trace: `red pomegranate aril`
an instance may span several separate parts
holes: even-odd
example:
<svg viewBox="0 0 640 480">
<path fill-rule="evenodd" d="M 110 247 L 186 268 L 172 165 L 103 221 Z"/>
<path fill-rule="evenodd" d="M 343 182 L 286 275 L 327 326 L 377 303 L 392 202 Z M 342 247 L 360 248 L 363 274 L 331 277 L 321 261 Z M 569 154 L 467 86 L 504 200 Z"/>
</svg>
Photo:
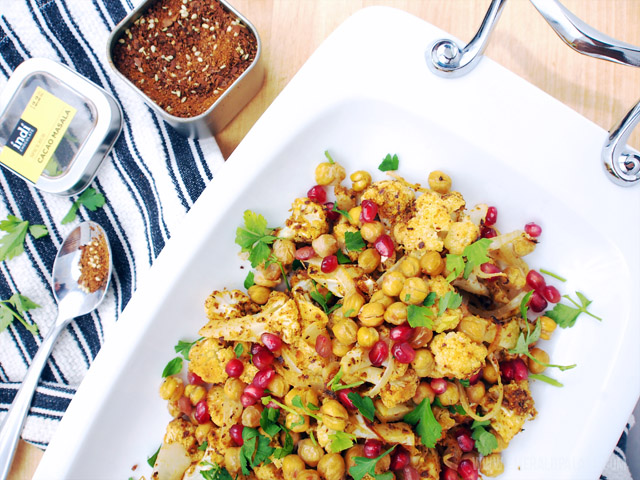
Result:
<svg viewBox="0 0 640 480">
<path fill-rule="evenodd" d="M 430 385 L 435 394 L 439 395 L 445 392 L 449 383 L 443 378 L 436 378 L 431 380 Z"/>
<path fill-rule="evenodd" d="M 394 246 L 393 241 L 389 235 L 383 234 L 376 239 L 374 243 L 374 247 L 382 257 L 391 257 L 394 252 Z"/>
<path fill-rule="evenodd" d="M 469 379 L 469 383 L 470 385 L 474 385 L 478 382 L 482 375 L 482 370 L 478 370 L 477 372 L 472 375 Z"/>
<path fill-rule="evenodd" d="M 236 378 L 241 376 L 244 370 L 244 364 L 238 358 L 233 358 L 226 364 L 225 368 L 225 372 L 231 377 Z"/>
<path fill-rule="evenodd" d="M 314 202 L 324 204 L 326 201 L 326 191 L 321 185 L 316 185 L 310 189 L 307 193 L 307 197 Z"/>
<path fill-rule="evenodd" d="M 338 260 L 336 255 L 328 255 L 322 259 L 321 266 L 321 271 L 324 273 L 330 273 L 334 271 L 338 266 Z"/>
<path fill-rule="evenodd" d="M 526 380 L 528 377 L 528 369 L 524 361 L 519 358 L 515 358 L 512 362 L 513 367 L 514 371 L 514 380 L 519 381 Z"/>
<path fill-rule="evenodd" d="M 200 424 L 207 423 L 210 419 L 207 402 L 204 399 L 196 404 L 194 415 L 195 420 Z"/>
<path fill-rule="evenodd" d="M 461 477 L 462 480 L 478 480 L 478 471 L 471 460 L 467 459 L 463 459 L 458 466 L 458 473 Z"/>
<path fill-rule="evenodd" d="M 242 432 L 243 433 L 244 426 L 240 424 L 236 424 L 230 427 L 230 435 L 234 443 L 238 446 L 242 446 L 244 441 L 243 440 Z"/>
<path fill-rule="evenodd" d="M 484 220 L 484 225 L 488 226 L 492 226 L 496 224 L 497 220 L 497 216 L 498 212 L 496 207 L 492 206 L 489 206 Z"/>
<path fill-rule="evenodd" d="M 388 346 L 384 340 L 378 340 L 373 346 L 369 352 L 369 358 L 372 364 L 377 367 L 381 366 L 384 361 L 388 358 L 389 350 Z"/>
<path fill-rule="evenodd" d="M 464 452 L 470 452 L 474 449 L 475 445 L 475 441 L 473 439 L 469 430 L 465 428 L 461 428 L 456 434 L 456 439 L 460 448 Z"/>
<path fill-rule="evenodd" d="M 500 363 L 500 369 L 503 380 L 508 382 L 514 379 L 515 375 L 515 369 L 512 361 L 505 361 Z"/>
<path fill-rule="evenodd" d="M 538 225 L 536 223 L 530 222 L 525 225 L 524 230 L 528 235 L 535 238 L 541 235 L 542 231 L 542 228 Z"/>
<path fill-rule="evenodd" d="M 480 234 L 482 238 L 493 238 L 497 236 L 497 232 L 491 227 L 482 226 L 480 229 Z"/>
<path fill-rule="evenodd" d="M 262 349 L 252 356 L 252 360 L 253 364 L 260 370 L 266 369 L 272 365 L 274 361 L 274 357 L 273 353 L 266 348 Z"/>
<path fill-rule="evenodd" d="M 561 298 L 561 294 L 555 286 L 547 285 L 542 288 L 541 292 L 543 297 L 550 303 L 556 303 L 560 302 Z"/>
<path fill-rule="evenodd" d="M 250 395 L 254 397 L 257 401 L 258 400 L 264 396 L 264 388 L 258 386 L 253 384 L 248 384 L 244 389 L 244 394 Z"/>
<path fill-rule="evenodd" d="M 548 303 L 540 292 L 536 290 L 533 293 L 530 299 L 529 304 L 530 307 L 533 312 L 539 313 L 543 311 L 548 307 Z"/>
<path fill-rule="evenodd" d="M 193 372 L 188 372 L 187 377 L 189 383 L 193 385 L 202 385 L 205 383 L 200 376 Z"/>
<path fill-rule="evenodd" d="M 389 335 L 392 340 L 398 342 L 405 342 L 409 340 L 412 336 L 414 332 L 413 328 L 406 324 L 391 328 Z"/>
<path fill-rule="evenodd" d="M 442 471 L 441 478 L 443 480 L 459 480 L 458 472 L 454 469 L 449 467 L 444 467 L 446 468 Z"/>
<path fill-rule="evenodd" d="M 263 344 L 266 348 L 272 352 L 278 352 L 282 347 L 283 343 L 281 339 L 278 335 L 271 333 L 263 333 L 261 336 L 261 340 Z"/>
<path fill-rule="evenodd" d="M 370 200 L 363 200 L 361 204 L 361 208 L 360 221 L 363 223 L 373 222 L 375 220 L 378 210 L 378 205 Z"/>
<path fill-rule="evenodd" d="M 408 342 L 401 342 L 399 343 L 395 343 L 392 348 L 392 353 L 395 359 L 399 362 L 405 364 L 411 363 L 414 359 L 416 354 L 414 349 L 410 346 Z"/>
<path fill-rule="evenodd" d="M 419 472 L 413 467 L 409 465 L 405 467 L 399 472 L 399 476 L 400 480 L 420 480 L 421 478 Z"/>
<path fill-rule="evenodd" d="M 245 407 L 245 408 L 249 406 L 254 405 L 258 402 L 258 398 L 254 397 L 254 396 L 247 393 L 243 393 L 240 398 L 240 401 L 243 407 Z"/>
<path fill-rule="evenodd" d="M 397 447 L 393 452 L 391 456 L 391 460 L 389 468 L 391 470 L 401 470 L 409 464 L 410 458 L 408 451 L 401 447 Z"/>
<path fill-rule="evenodd" d="M 260 388 L 266 389 L 268 385 L 271 381 L 275 375 L 275 371 L 271 368 L 269 368 L 262 370 L 258 371 L 254 377 L 252 383 L 256 386 Z"/>
<path fill-rule="evenodd" d="M 348 409 L 352 410 L 356 410 L 356 408 L 353 402 L 348 396 L 349 393 L 353 393 L 353 391 L 350 387 L 345 389 L 339 390 L 337 395 L 340 402 Z"/>
<path fill-rule="evenodd" d="M 482 272 L 486 274 L 493 275 L 501 272 L 500 268 L 493 264 L 488 262 L 481 264 L 480 268 Z M 494 281 L 498 278 L 496 277 L 490 277 L 492 278 L 487 278 L 486 281 Z"/>
<path fill-rule="evenodd" d="M 185 396 L 181 396 L 177 403 L 179 409 L 183 414 L 190 415 L 192 411 L 192 407 L 191 402 L 189 398 Z"/>
<path fill-rule="evenodd" d="M 333 210 L 334 208 L 334 202 L 328 202 L 324 204 L 324 206 L 325 212 L 328 220 L 332 222 L 339 220 L 341 214 Z"/>
<path fill-rule="evenodd" d="M 332 354 L 332 340 L 327 336 L 321 334 L 317 336 L 315 344 L 315 349 L 318 354 L 319 355 L 324 358 L 329 358 Z"/>
<path fill-rule="evenodd" d="M 367 439 L 364 444 L 364 453 L 365 457 L 370 459 L 378 457 L 381 453 L 382 449 L 382 443 L 380 440 L 372 439 Z"/>
<path fill-rule="evenodd" d="M 274 403 L 274 401 L 269 401 L 266 406 L 266 408 L 270 408 L 278 410 L 282 409 L 281 408 L 278 404 Z"/>
<path fill-rule="evenodd" d="M 306 246 L 297 249 L 294 255 L 297 260 L 304 261 L 308 260 L 314 256 L 316 254 L 314 249 L 310 246 Z"/>
<path fill-rule="evenodd" d="M 252 343 L 250 351 L 252 356 L 263 350 L 265 350 L 266 347 L 265 346 L 258 343 Z"/>
<path fill-rule="evenodd" d="M 534 270 L 530 270 L 527 274 L 526 278 L 526 282 L 532 289 L 536 290 L 540 289 L 546 285 L 546 282 L 543 276 L 538 272 Z"/>
</svg>

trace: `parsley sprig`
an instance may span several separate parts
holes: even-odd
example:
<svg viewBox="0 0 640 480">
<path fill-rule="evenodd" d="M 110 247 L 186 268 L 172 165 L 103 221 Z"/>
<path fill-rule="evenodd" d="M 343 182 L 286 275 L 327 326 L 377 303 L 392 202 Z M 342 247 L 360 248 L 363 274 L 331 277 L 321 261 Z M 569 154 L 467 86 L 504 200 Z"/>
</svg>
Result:
<svg viewBox="0 0 640 480">
<path fill-rule="evenodd" d="M 270 446 L 270 439 L 262 434 L 256 429 L 248 427 L 244 427 L 242 434 L 243 440 L 243 444 L 240 451 L 240 462 L 243 475 L 250 475 L 250 470 L 258 466 L 266 460 L 273 454 L 275 449 Z"/>
<path fill-rule="evenodd" d="M 421 439 L 422 444 L 429 448 L 434 448 L 442 433 L 442 427 L 435 418 L 430 405 L 429 399 L 425 398 L 413 411 L 404 416 L 404 421 L 414 426 Z"/>
<path fill-rule="evenodd" d="M 31 225 L 29 221 L 23 220 L 13 215 L 8 215 L 7 219 L 0 221 L 0 230 L 7 232 L 0 240 L 0 261 L 11 259 L 19 255 L 24 252 L 24 244 L 27 233 L 37 239 L 49 234 L 46 226 L 38 224 Z"/>
<path fill-rule="evenodd" d="M 471 426 L 472 432 L 472 437 L 475 441 L 475 445 L 479 453 L 484 456 L 488 455 L 498 448 L 498 441 L 494 434 L 486 430 L 486 426 L 490 425 L 490 420 L 482 421 L 474 420 Z"/>
<path fill-rule="evenodd" d="M 355 382 L 347 385 L 339 383 L 344 373 L 341 367 L 336 374 L 328 384 L 328 388 L 334 392 L 345 389 L 350 388 L 354 388 L 363 384 L 365 382 L 361 381 Z"/>
<path fill-rule="evenodd" d="M 392 452 L 396 446 L 394 445 L 379 456 L 375 458 L 371 459 L 364 457 L 354 457 L 353 460 L 355 465 L 349 468 L 349 473 L 354 480 L 362 480 L 367 475 L 376 480 L 390 480 L 394 477 L 392 472 L 388 472 L 381 474 L 375 474 L 375 468 L 379 460 Z"/>
<path fill-rule="evenodd" d="M 204 480 L 233 480 L 233 478 L 227 470 L 216 463 L 212 463 L 207 461 L 201 461 L 199 465 L 212 467 L 207 470 L 200 470 L 200 473 Z"/>
<path fill-rule="evenodd" d="M 272 235 L 272 230 L 267 228 L 267 221 L 263 216 L 247 209 L 243 214 L 244 226 L 237 228 L 236 233 L 235 243 L 241 247 L 243 252 L 249 252 L 249 260 L 253 268 L 257 267 L 268 260 L 271 254 L 271 250 L 270 245 L 278 238 Z"/>
<path fill-rule="evenodd" d="M 563 328 L 569 328 L 574 326 L 578 317 L 582 312 L 594 318 L 599 321 L 603 319 L 586 310 L 592 301 L 588 300 L 584 294 L 576 291 L 576 296 L 578 297 L 578 301 L 574 300 L 568 295 L 564 295 L 563 297 L 576 306 L 574 307 L 561 303 L 556 304 L 552 310 L 546 312 L 545 315 L 554 320 L 559 327 Z"/>
<path fill-rule="evenodd" d="M 60 223 L 65 224 L 72 222 L 76 217 L 80 206 L 83 206 L 91 211 L 95 211 L 99 208 L 104 206 L 106 202 L 104 195 L 93 188 L 89 187 L 81 193 L 79 197 L 74 201 L 70 209 Z"/>
<path fill-rule="evenodd" d="M 39 331 L 37 325 L 27 322 L 24 317 L 25 313 L 33 309 L 39 308 L 40 306 L 25 296 L 18 293 L 11 296 L 8 300 L 0 300 L 0 332 L 4 331 L 16 318 L 28 331 L 35 334 Z"/>
<path fill-rule="evenodd" d="M 345 245 L 346 249 L 350 252 L 357 252 L 363 250 L 366 246 L 366 245 L 363 239 L 360 231 L 353 232 L 347 231 L 345 233 Z"/>
<path fill-rule="evenodd" d="M 181 356 L 176 357 L 169 361 L 165 367 L 162 373 L 163 378 L 180 373 L 182 371 L 183 363 L 183 359 L 189 362 L 189 353 L 192 347 L 198 342 L 205 338 L 201 337 L 192 342 L 188 342 L 180 340 L 178 342 L 174 347 L 174 351 Z"/>
<path fill-rule="evenodd" d="M 449 283 L 462 274 L 465 279 L 468 278 L 473 268 L 489 261 L 488 250 L 492 241 L 487 238 L 483 238 L 465 247 L 463 251 L 462 255 L 447 254 L 446 259 L 446 269 L 450 272 L 446 279 Z"/>
<path fill-rule="evenodd" d="M 399 160 L 397 154 L 391 155 L 392 154 L 387 154 L 382 161 L 378 167 L 379 171 L 394 171 L 398 170 L 399 166 Z"/>
<path fill-rule="evenodd" d="M 443 297 L 439 299 L 437 314 L 434 314 L 432 307 L 438 299 L 436 292 L 430 292 L 423 302 L 422 306 L 416 305 L 409 305 L 407 308 L 407 318 L 409 325 L 413 328 L 420 326 L 426 327 L 432 329 L 434 317 L 439 317 L 443 315 L 447 309 L 455 309 L 461 306 L 462 302 L 462 296 L 455 292 L 449 290 Z"/>
<path fill-rule="evenodd" d="M 324 295 L 319 292 L 317 287 L 317 283 L 313 280 L 314 290 L 310 294 L 311 298 L 319 304 L 322 308 L 325 314 L 329 314 L 338 308 L 339 308 L 343 305 L 341 303 L 337 303 L 332 306 L 329 306 L 330 301 L 334 298 L 333 294 L 329 291 Z"/>
<path fill-rule="evenodd" d="M 336 431 L 336 432 L 329 435 L 330 442 L 330 449 L 332 453 L 337 453 L 352 447 L 356 440 L 356 435 L 340 431 Z"/>
<path fill-rule="evenodd" d="M 348 399 L 351 400 L 355 407 L 359 410 L 362 415 L 372 422 L 375 420 L 375 409 L 374 404 L 371 398 L 366 396 L 364 398 L 355 392 L 349 392 L 347 395 Z"/>
</svg>

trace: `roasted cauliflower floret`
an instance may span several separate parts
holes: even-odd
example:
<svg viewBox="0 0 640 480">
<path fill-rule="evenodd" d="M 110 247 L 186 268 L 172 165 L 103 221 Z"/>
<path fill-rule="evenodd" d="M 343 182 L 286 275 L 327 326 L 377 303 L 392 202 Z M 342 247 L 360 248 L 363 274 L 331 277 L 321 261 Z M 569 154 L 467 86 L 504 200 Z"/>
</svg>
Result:
<svg viewBox="0 0 640 480">
<path fill-rule="evenodd" d="M 376 385 L 380 382 L 390 360 L 385 361 L 381 367 L 374 367 L 369 358 L 368 350 L 358 346 L 351 349 L 340 361 L 340 367 L 344 374 L 342 378 L 343 382 L 350 383 L 358 381 L 364 381 Z M 398 362 L 394 362 L 393 371 L 390 378 L 398 378 L 403 376 L 407 371 L 409 365 Z"/>
<path fill-rule="evenodd" d="M 235 341 L 260 342 L 261 335 L 266 332 L 278 334 L 285 343 L 292 343 L 299 337 L 301 329 L 299 319 L 300 315 L 295 300 L 291 299 L 286 293 L 274 291 L 270 295 L 269 299 L 258 313 L 242 317 L 225 320 L 211 320 L 198 332 L 205 337 L 221 338 L 228 341 Z"/>
<path fill-rule="evenodd" d="M 209 391 L 206 398 L 209 413 L 211 417 L 212 422 L 219 427 L 224 427 L 229 428 L 240 421 L 243 409 L 242 405 L 239 401 L 231 399 L 224 393 L 224 387 L 220 385 L 214 385 Z"/>
<path fill-rule="evenodd" d="M 396 377 L 392 376 L 388 383 L 380 390 L 380 397 L 384 405 L 388 408 L 394 407 L 396 405 L 401 404 L 413 398 L 416 392 L 419 382 L 419 377 L 413 369 L 409 369 L 402 375 Z"/>
<path fill-rule="evenodd" d="M 434 356 L 435 364 L 435 369 L 434 377 L 450 377 L 461 379 L 467 379 L 481 367 L 488 353 L 486 347 L 471 340 L 468 336 L 461 332 L 449 332 L 436 335 L 431 342 L 429 347 Z"/>
<path fill-rule="evenodd" d="M 453 309 L 449 308 L 440 316 L 434 315 L 433 324 L 433 329 L 436 333 L 440 333 L 446 330 L 452 330 L 457 326 L 463 316 L 462 308 L 457 308 Z M 435 307 L 439 307 L 439 303 L 444 296 L 449 292 L 456 293 L 454 288 L 443 276 L 439 275 L 426 280 L 430 292 L 434 292 L 437 296 L 439 300 L 434 307 L 434 313 L 438 311 Z"/>
<path fill-rule="evenodd" d="M 455 222 L 450 225 L 449 229 L 444 241 L 444 247 L 452 254 L 457 255 L 461 255 L 466 247 L 475 241 L 479 235 L 479 229 L 467 216 L 463 221 Z"/>
<path fill-rule="evenodd" d="M 410 426 L 403 422 L 385 423 L 375 424 L 375 430 L 371 428 L 360 414 L 350 416 L 347 426 L 346 432 L 352 434 L 361 439 L 372 439 L 381 440 L 385 443 L 392 444 L 400 444 L 404 446 L 413 447 L 416 443 L 415 434 Z"/>
<path fill-rule="evenodd" d="M 413 465 L 420 474 L 420 478 L 423 480 L 439 480 L 441 468 L 440 465 L 440 459 L 436 450 L 427 448 L 420 444 L 418 444 L 412 449 L 410 449 L 411 459 L 411 465 Z"/>
<path fill-rule="evenodd" d="M 235 355 L 233 349 L 227 346 L 215 338 L 206 338 L 192 345 L 189 354 L 189 370 L 195 373 L 208 383 L 223 383 L 228 377 L 225 371 L 225 366 Z"/>
<path fill-rule="evenodd" d="M 323 385 L 323 369 L 327 364 L 327 360 L 319 356 L 314 348 L 300 338 L 292 345 L 284 345 L 281 350 L 281 356 L 284 362 L 274 364 L 276 371 L 283 376 L 288 383 L 294 386 L 302 387 L 313 386 L 317 387 Z"/>
<path fill-rule="evenodd" d="M 386 225 L 393 225 L 396 221 L 409 215 L 413 207 L 415 200 L 415 193 L 411 188 L 399 181 L 386 180 L 375 182 L 366 189 L 362 195 L 362 200 L 370 200 L 378 205 L 378 214 L 380 218 Z"/>
<path fill-rule="evenodd" d="M 259 309 L 250 299 L 247 294 L 238 290 L 224 290 L 220 291 L 216 290 L 209 295 L 205 301 L 205 310 L 206 314 L 209 319 L 219 319 L 238 318 L 255 312 Z"/>
<path fill-rule="evenodd" d="M 503 386 L 504 390 L 504 395 L 502 404 L 497 414 L 491 421 L 491 426 L 507 444 L 511 441 L 516 434 L 520 432 L 526 421 L 535 417 L 537 413 L 534 407 L 534 402 L 529 391 L 528 382 L 525 381 L 521 382 L 512 382 Z M 493 386 L 487 393 L 483 401 L 483 407 L 488 411 L 494 406 L 498 396 L 498 386 Z"/>
<path fill-rule="evenodd" d="M 298 242 L 304 242 L 309 243 L 322 234 L 328 233 L 329 229 L 329 225 L 323 205 L 314 202 L 308 198 L 297 198 L 293 203 L 290 216 L 285 222 L 286 226 L 278 232 L 278 237 L 292 240 Z"/>
<path fill-rule="evenodd" d="M 190 455 L 196 452 L 198 446 L 195 435 L 196 426 L 190 422 L 182 418 L 177 418 L 168 423 L 164 439 L 164 444 L 180 443 Z"/>
</svg>

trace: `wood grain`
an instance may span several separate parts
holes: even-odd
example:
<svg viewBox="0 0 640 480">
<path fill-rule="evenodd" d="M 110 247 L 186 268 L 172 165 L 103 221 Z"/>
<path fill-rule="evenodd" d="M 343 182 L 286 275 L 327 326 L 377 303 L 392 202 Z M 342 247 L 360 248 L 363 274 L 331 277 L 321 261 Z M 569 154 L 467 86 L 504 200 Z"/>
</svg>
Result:
<svg viewBox="0 0 640 480">
<path fill-rule="evenodd" d="M 263 56 L 266 67 L 266 78 L 262 90 L 216 139 L 225 158 L 229 156 L 256 121 L 325 38 L 347 18 L 361 8 L 377 5 L 384 5 L 402 9 L 439 27 L 464 41 L 469 41 L 477 29 L 489 5 L 489 0 L 231 0 L 232 4 L 257 27 L 263 44 Z M 587 57 L 574 52 L 561 41 L 527 0 L 510 0 L 507 4 L 489 45 L 486 55 L 605 129 L 610 129 L 640 98 L 640 70 Z M 637 27 L 640 16 L 640 0 L 562 0 L 565 6 L 589 24 L 612 37 L 640 46 L 640 31 Z M 42 455 L 42 451 L 21 441 L 10 477 L 14 479 L 30 479 Z M 630 142 L 636 148 L 640 147 L 640 131 L 635 131 Z"/>
</svg>

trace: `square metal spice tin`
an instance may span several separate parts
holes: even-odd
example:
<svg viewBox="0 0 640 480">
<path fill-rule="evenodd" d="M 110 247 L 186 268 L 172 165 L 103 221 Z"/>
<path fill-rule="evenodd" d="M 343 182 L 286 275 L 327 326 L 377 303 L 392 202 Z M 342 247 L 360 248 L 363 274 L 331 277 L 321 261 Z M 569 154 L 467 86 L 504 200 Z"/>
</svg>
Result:
<svg viewBox="0 0 640 480">
<path fill-rule="evenodd" d="M 107 56 L 109 63 L 120 78 L 134 89 L 158 115 L 183 135 L 194 138 L 208 137 L 221 131 L 261 88 L 265 76 L 261 58 L 261 42 L 255 27 L 233 7 L 223 0 L 148 0 L 143 2 L 118 24 L 111 34 L 107 44 Z"/>
<path fill-rule="evenodd" d="M 17 67 L 0 95 L 0 163 L 39 189 L 53 194 L 70 196 L 79 193 L 91 183 L 99 167 L 115 142 L 122 128 L 122 113 L 119 105 L 109 93 L 67 67 L 50 59 L 32 57 Z"/>
</svg>

